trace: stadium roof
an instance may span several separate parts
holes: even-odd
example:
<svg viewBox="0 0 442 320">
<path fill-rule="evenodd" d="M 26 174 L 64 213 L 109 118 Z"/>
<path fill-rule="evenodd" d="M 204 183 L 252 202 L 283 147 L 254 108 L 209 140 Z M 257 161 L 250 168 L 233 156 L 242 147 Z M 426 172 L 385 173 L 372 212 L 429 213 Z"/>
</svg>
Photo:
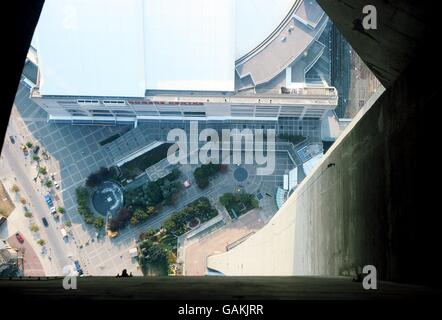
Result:
<svg viewBox="0 0 442 320">
<path fill-rule="evenodd" d="M 256 47 L 268 37 L 279 25 L 290 11 L 295 2 L 300 2 L 295 0 L 236 0 L 235 8 L 236 10 L 236 59 L 238 59 L 245 55 Z"/>
<path fill-rule="evenodd" d="M 92 1 L 74 0 L 47 0 L 44 5 L 38 25 L 37 51 L 40 70 L 40 94 L 46 95 L 121 96 L 144 96 L 145 89 L 144 60 L 143 25 L 142 0 L 96 0 Z"/>
<path fill-rule="evenodd" d="M 145 68 L 146 86 L 149 89 L 159 90 L 234 91 L 234 67 L 235 55 L 234 0 L 219 0 L 215 1 L 199 0 L 150 0 L 144 2 L 144 29 L 145 57 L 144 64 Z"/>
<path fill-rule="evenodd" d="M 146 90 L 234 91 L 235 61 L 258 45 L 279 25 L 296 0 L 267 1 L 263 0 L 219 0 L 215 1 L 199 0 L 46 0 L 33 42 L 38 52 L 40 72 L 40 94 L 45 95 L 99 96 L 144 97 Z"/>
</svg>

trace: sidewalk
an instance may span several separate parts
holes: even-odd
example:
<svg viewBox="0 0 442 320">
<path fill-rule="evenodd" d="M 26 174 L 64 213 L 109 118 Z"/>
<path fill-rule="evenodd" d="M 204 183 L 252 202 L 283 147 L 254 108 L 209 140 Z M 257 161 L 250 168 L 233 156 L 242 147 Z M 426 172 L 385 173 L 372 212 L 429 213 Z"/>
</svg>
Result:
<svg viewBox="0 0 442 320">
<path fill-rule="evenodd" d="M 26 218 L 24 215 L 23 205 L 17 200 L 18 197 L 10 192 L 10 189 L 13 183 L 19 185 L 16 181 L 10 178 L 4 178 L 5 161 L 2 161 L 0 165 L 0 172 L 2 179 L 2 181 L 13 202 L 14 202 L 15 208 L 9 217 L 5 225 L 1 227 L 0 238 L 7 239 L 10 245 L 15 248 L 25 247 L 24 260 L 25 276 L 36 276 L 53 275 L 57 274 L 57 270 L 52 264 L 47 257 L 47 254 L 42 254 L 42 247 L 35 242 L 40 238 L 40 232 L 35 233 L 31 232 L 30 228 L 31 224 L 35 222 L 35 218 Z M 25 240 L 24 244 L 21 244 L 16 240 L 15 233 L 18 232 L 23 236 Z M 23 191 L 20 191 L 21 196 L 28 197 Z"/>
</svg>

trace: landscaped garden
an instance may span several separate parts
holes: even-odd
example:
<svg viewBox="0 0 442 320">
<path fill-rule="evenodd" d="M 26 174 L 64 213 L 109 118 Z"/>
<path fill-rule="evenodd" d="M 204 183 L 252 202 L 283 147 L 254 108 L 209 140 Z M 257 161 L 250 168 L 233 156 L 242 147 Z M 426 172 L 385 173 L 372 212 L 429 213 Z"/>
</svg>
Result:
<svg viewBox="0 0 442 320">
<path fill-rule="evenodd" d="M 176 236 L 179 236 L 190 230 L 191 230 L 190 223 L 193 219 L 198 219 L 201 224 L 217 216 L 218 212 L 215 208 L 211 206 L 210 202 L 207 197 L 202 197 L 189 204 L 182 210 L 178 212 L 173 214 L 164 222 L 163 227 L 166 231 L 166 232 Z"/>
<path fill-rule="evenodd" d="M 219 199 L 220 203 L 226 208 L 231 218 L 235 219 L 254 208 L 258 208 L 259 206 L 258 200 L 256 199 L 254 195 L 246 193 L 238 192 L 240 193 L 226 193 L 222 195 Z"/>
<path fill-rule="evenodd" d="M 166 245 L 162 243 L 157 239 L 153 240 L 155 237 L 151 237 L 141 241 L 138 246 L 140 253 L 139 251 L 138 261 L 142 270 L 143 274 L 148 275 L 168 275 L 171 271 L 171 265 L 176 262 L 176 257 L 173 251 Z"/>
<path fill-rule="evenodd" d="M 116 175 L 114 171 L 110 169 L 102 167 L 97 171 L 89 175 L 86 181 L 86 186 L 81 186 L 76 189 L 77 206 L 78 213 L 83 216 L 85 223 L 94 225 L 99 230 L 105 225 L 105 221 L 102 217 L 94 215 L 95 211 L 103 215 L 111 214 L 108 223 L 108 230 L 114 233 L 122 229 L 129 223 L 135 225 L 145 220 L 156 213 L 163 204 L 170 205 L 174 203 L 178 193 L 182 187 L 178 179 L 182 173 L 176 169 L 164 177 L 157 180 L 148 182 L 136 188 L 124 190 L 123 194 L 121 194 L 122 190 L 116 181 Z M 94 212 L 89 206 L 91 203 L 94 207 Z"/>
<path fill-rule="evenodd" d="M 144 274 L 149 275 L 164 275 L 172 272 L 172 266 L 176 261 L 177 237 L 192 229 L 191 222 L 196 220 L 202 223 L 207 221 L 217 216 L 218 212 L 210 203 L 207 198 L 201 197 L 188 205 L 180 211 L 173 214 L 164 222 L 163 227 L 159 230 L 154 230 L 150 229 L 140 235 L 140 241 L 138 245 L 139 251 L 138 261 Z"/>
<path fill-rule="evenodd" d="M 179 170 L 175 169 L 173 171 L 164 177 L 147 183 L 134 189 L 126 190 L 124 194 L 124 207 L 114 216 L 110 219 L 108 227 L 112 232 L 118 231 L 126 226 L 129 222 L 132 224 L 137 224 L 145 220 L 156 213 L 163 203 L 168 205 L 173 204 L 179 191 L 181 190 L 181 184 L 178 180 L 181 174 Z"/>
<path fill-rule="evenodd" d="M 103 218 L 99 216 L 95 216 L 90 209 L 89 206 L 90 190 L 85 187 L 76 187 L 77 210 L 78 213 L 83 216 L 85 223 L 93 225 L 97 230 L 101 230 L 104 226 L 105 222 Z"/>
</svg>

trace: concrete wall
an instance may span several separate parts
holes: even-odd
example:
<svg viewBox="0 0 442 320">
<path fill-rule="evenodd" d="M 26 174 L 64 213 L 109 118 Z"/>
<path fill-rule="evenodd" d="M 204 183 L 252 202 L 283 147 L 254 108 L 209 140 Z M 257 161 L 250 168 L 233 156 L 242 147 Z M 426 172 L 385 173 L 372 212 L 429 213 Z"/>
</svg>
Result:
<svg viewBox="0 0 442 320">
<path fill-rule="evenodd" d="M 422 43 L 427 32 L 432 32 L 430 25 L 435 24 L 435 12 L 430 8 L 434 7 L 434 2 L 427 0 L 416 1 L 412 0 L 370 0 L 316 0 L 319 4 L 371 70 L 382 83 L 386 87 L 390 86 L 393 82 L 417 55 L 417 49 Z M 362 27 L 363 9 L 365 5 L 373 5 L 377 10 L 377 30 L 366 30 Z"/>
<path fill-rule="evenodd" d="M 335 143 L 313 175 L 302 183 L 286 204 L 264 228 L 242 244 L 227 253 L 209 258 L 207 266 L 230 275 L 285 275 L 302 274 L 333 275 L 344 274 L 356 266 L 371 264 L 377 266 L 379 278 L 397 281 L 440 285 L 439 266 L 435 263 L 440 251 L 442 220 L 439 207 L 440 189 L 439 153 L 440 119 L 437 112 L 440 106 L 438 95 L 440 83 L 439 75 L 435 70 L 441 66 L 431 31 L 425 34 L 425 30 L 435 30 L 436 17 L 430 17 L 420 9 L 429 3 L 412 1 L 374 1 L 381 19 L 378 30 L 366 33 L 355 28 L 353 22 L 359 18 L 364 1 L 320 1 L 325 10 L 338 25 L 353 47 L 388 88 L 385 92 L 357 122 L 351 124 L 347 135 Z"/>
<path fill-rule="evenodd" d="M 382 134 L 382 128 L 373 127 L 371 132 L 364 132 L 364 138 L 360 139 L 356 128 L 360 128 L 367 119 L 366 114 L 385 90 L 379 89 L 345 131 L 329 150 L 313 174 L 305 179 L 271 221 L 265 227 L 242 244 L 228 252 L 208 257 L 208 267 L 230 275 L 340 275 L 360 265 L 374 264 L 378 267 L 384 267 L 384 262 L 375 256 L 380 254 L 369 248 L 366 243 L 368 237 L 377 251 L 386 240 L 382 237 L 372 237 L 370 229 L 377 229 L 382 223 L 376 215 L 367 215 L 358 207 L 362 198 L 370 199 L 366 191 L 371 189 L 376 192 L 385 192 L 385 187 L 381 186 L 379 181 L 375 181 L 369 187 L 367 177 L 356 177 L 357 168 L 364 162 L 355 152 L 377 146 L 368 144 L 375 139 L 368 136 Z M 364 175 L 374 173 L 373 167 L 380 170 L 378 178 L 383 178 L 384 166 L 369 160 L 373 169 L 360 171 Z M 365 208 L 374 212 L 379 211 L 379 207 L 370 209 L 364 204 Z M 369 201 L 375 207 L 376 201 Z M 331 162 L 335 166 L 328 167 Z"/>
</svg>

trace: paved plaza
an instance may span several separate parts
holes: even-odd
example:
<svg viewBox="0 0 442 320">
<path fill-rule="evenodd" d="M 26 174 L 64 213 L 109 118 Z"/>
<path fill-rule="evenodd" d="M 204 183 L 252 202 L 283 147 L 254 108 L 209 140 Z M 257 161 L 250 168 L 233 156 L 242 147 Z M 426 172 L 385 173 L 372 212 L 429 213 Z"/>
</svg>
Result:
<svg viewBox="0 0 442 320">
<path fill-rule="evenodd" d="M 230 247 L 231 248 L 237 243 L 245 239 L 249 236 L 253 234 L 265 225 L 265 222 L 261 214 L 264 210 L 256 209 L 249 212 L 235 220 L 210 233 L 195 237 L 190 240 L 186 240 L 183 244 L 183 254 L 185 261 L 184 275 L 198 276 L 207 275 L 206 264 L 206 260 L 208 256 L 224 252 Z"/>
<path fill-rule="evenodd" d="M 183 190 L 174 206 L 166 207 L 158 214 L 139 225 L 126 227 L 117 238 L 98 237 L 95 228 L 84 223 L 82 217 L 77 213 L 75 191 L 76 187 L 83 185 L 88 175 L 103 166 L 107 168 L 129 153 L 155 141 L 165 141 L 169 129 L 176 128 L 189 129 L 189 122 L 183 121 L 158 120 L 138 123 L 137 128 L 133 129 L 128 126 L 74 126 L 47 122 L 47 114 L 29 98 L 29 89 L 21 83 L 15 101 L 15 107 L 19 115 L 16 121 L 25 142 L 29 140 L 40 145 L 42 149 L 47 151 L 55 165 L 48 170 L 55 175 L 61 186 L 59 193 L 60 202 L 66 210 L 65 218 L 72 222 L 72 241 L 75 245 L 86 274 L 115 275 L 124 268 L 135 274 L 141 274 L 136 261 L 130 258 L 128 250 L 134 246 L 139 234 L 149 228 L 158 228 L 170 214 L 182 208 L 190 202 L 202 196 L 208 197 L 219 210 L 223 211 L 217 202 L 220 195 L 231 191 L 240 184 L 246 191 L 255 194 L 259 193 L 263 196 L 260 202 L 262 221 L 267 222 L 277 210 L 274 197 L 277 186 L 282 186 L 284 175 L 295 166 L 287 152 L 282 151 L 276 152 L 276 168 L 274 174 L 269 176 L 257 176 L 253 165 L 246 167 L 249 176 L 241 184 L 233 178 L 234 166 L 229 166 L 229 172 L 219 175 L 212 180 L 208 188 L 202 191 L 195 185 Z M 220 129 L 225 128 L 275 129 L 277 132 L 306 135 L 317 140 L 320 135 L 320 120 L 303 120 L 285 119 L 278 122 L 267 121 L 250 123 L 238 121 L 215 121 L 199 122 L 199 130 L 206 128 Z M 135 183 L 143 183 L 147 180 L 156 179 L 171 170 L 168 163 L 163 161 L 147 170 L 147 175 Z M 180 180 L 191 178 L 196 165 L 180 165 L 179 168 L 183 175 Z M 119 138 L 102 146 L 100 142 L 116 134 L 122 134 Z M 300 160 L 294 159 L 298 166 Z"/>
</svg>

